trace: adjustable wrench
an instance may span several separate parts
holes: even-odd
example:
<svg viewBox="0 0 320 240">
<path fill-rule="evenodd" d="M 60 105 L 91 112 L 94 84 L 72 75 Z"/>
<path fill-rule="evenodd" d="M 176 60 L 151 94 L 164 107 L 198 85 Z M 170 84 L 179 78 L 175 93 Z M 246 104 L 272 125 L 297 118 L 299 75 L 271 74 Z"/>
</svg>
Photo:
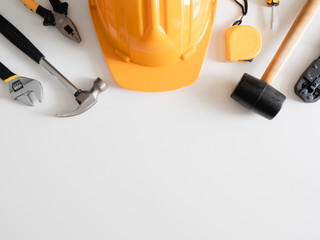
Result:
<svg viewBox="0 0 320 240">
<path fill-rule="evenodd" d="M 30 97 L 30 96 L 33 92 L 37 98 L 39 102 L 42 102 L 43 96 L 43 92 L 42 88 L 41 83 L 36 80 L 24 77 L 17 75 L 12 72 L 5 66 L 0 62 L 0 79 L 1 79 L 9 85 L 9 90 L 13 99 L 16 100 L 20 101 L 25 104 L 31 106 L 35 105 Z"/>
</svg>

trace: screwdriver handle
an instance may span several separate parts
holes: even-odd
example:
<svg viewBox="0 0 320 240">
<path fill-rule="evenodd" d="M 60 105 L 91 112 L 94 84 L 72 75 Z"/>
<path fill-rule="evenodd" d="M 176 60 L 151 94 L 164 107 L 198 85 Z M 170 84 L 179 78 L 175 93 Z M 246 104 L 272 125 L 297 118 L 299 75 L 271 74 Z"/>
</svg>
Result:
<svg viewBox="0 0 320 240">
<path fill-rule="evenodd" d="M 2 79 L 4 81 L 9 78 L 15 75 L 15 74 L 8 69 L 5 65 L 0 62 L 0 79 Z"/>
<path fill-rule="evenodd" d="M 270 6 L 278 6 L 280 3 L 280 1 L 278 0 L 267 0 L 267 5 Z"/>
<path fill-rule="evenodd" d="M 270 84 L 272 84 L 278 76 L 300 41 L 308 29 L 315 18 L 318 14 L 320 10 L 320 0 L 307 0 L 307 1 L 303 8 L 296 19 L 277 52 L 261 79 L 262 80 Z"/>
<path fill-rule="evenodd" d="M 12 43 L 18 48 L 32 59 L 37 63 L 39 64 L 41 59 L 45 56 L 33 45 L 29 39 L 25 36 L 12 24 L 0 14 L 0 33 L 1 33 Z"/>
</svg>

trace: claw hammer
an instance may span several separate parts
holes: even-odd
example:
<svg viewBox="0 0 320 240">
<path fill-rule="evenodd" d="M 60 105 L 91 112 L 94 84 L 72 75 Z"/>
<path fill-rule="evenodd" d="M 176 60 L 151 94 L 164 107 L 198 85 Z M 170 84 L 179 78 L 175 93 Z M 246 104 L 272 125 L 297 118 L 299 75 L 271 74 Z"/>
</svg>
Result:
<svg viewBox="0 0 320 240">
<path fill-rule="evenodd" d="M 70 81 L 60 72 L 52 65 L 47 61 L 45 57 L 31 42 L 27 37 L 22 34 L 19 30 L 0 14 L 0 32 L 12 43 L 37 63 L 41 65 L 50 73 L 56 78 L 62 82 L 74 95 L 76 100 L 79 104 L 79 107 L 75 110 L 71 112 L 63 114 L 58 114 L 55 116 L 62 117 L 69 117 L 78 115 L 86 111 L 92 107 L 97 101 L 99 94 L 107 89 L 107 85 L 102 79 L 98 78 L 94 81 L 92 88 L 90 90 L 84 91 L 78 88 Z"/>
</svg>

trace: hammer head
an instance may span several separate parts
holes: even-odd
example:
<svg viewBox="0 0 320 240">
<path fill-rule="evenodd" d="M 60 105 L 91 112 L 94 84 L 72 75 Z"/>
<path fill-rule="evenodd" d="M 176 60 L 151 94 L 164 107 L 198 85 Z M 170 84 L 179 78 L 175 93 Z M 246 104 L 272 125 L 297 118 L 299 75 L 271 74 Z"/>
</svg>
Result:
<svg viewBox="0 0 320 240">
<path fill-rule="evenodd" d="M 286 97 L 267 83 L 256 78 L 248 74 L 244 74 L 240 82 L 233 92 L 231 97 L 239 103 L 246 108 L 255 112 L 270 120 L 274 118 L 278 113 L 281 109 Z"/>
<path fill-rule="evenodd" d="M 94 83 L 92 88 L 89 90 L 85 91 L 79 90 L 75 95 L 76 99 L 79 104 L 78 108 L 72 112 L 63 114 L 58 114 L 55 116 L 62 117 L 70 117 L 78 115 L 88 110 L 94 105 L 96 104 L 99 94 L 107 89 L 107 85 L 102 79 L 98 78 L 97 78 Z"/>
</svg>

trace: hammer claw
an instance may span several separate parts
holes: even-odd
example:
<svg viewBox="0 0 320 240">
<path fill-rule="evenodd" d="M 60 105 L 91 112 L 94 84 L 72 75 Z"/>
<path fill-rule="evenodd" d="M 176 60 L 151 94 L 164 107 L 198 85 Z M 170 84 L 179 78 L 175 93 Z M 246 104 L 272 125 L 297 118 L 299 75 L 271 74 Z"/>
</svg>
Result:
<svg viewBox="0 0 320 240">
<path fill-rule="evenodd" d="M 97 101 L 99 94 L 106 90 L 108 86 L 102 79 L 98 78 L 97 78 L 94 83 L 92 88 L 90 90 L 86 91 L 81 91 L 80 89 L 79 93 L 76 93 L 76 99 L 79 104 L 79 107 L 75 110 L 71 112 L 62 114 L 56 114 L 57 117 L 70 117 L 79 115 L 83 113 L 88 110 L 97 103 Z"/>
<path fill-rule="evenodd" d="M 90 102 L 83 104 L 85 105 L 80 104 L 79 107 L 75 110 L 71 112 L 62 114 L 56 114 L 57 117 L 65 118 L 66 117 L 71 117 L 79 115 L 88 110 L 97 103 L 96 102 L 95 100 L 94 102 L 88 103 Z"/>
</svg>

